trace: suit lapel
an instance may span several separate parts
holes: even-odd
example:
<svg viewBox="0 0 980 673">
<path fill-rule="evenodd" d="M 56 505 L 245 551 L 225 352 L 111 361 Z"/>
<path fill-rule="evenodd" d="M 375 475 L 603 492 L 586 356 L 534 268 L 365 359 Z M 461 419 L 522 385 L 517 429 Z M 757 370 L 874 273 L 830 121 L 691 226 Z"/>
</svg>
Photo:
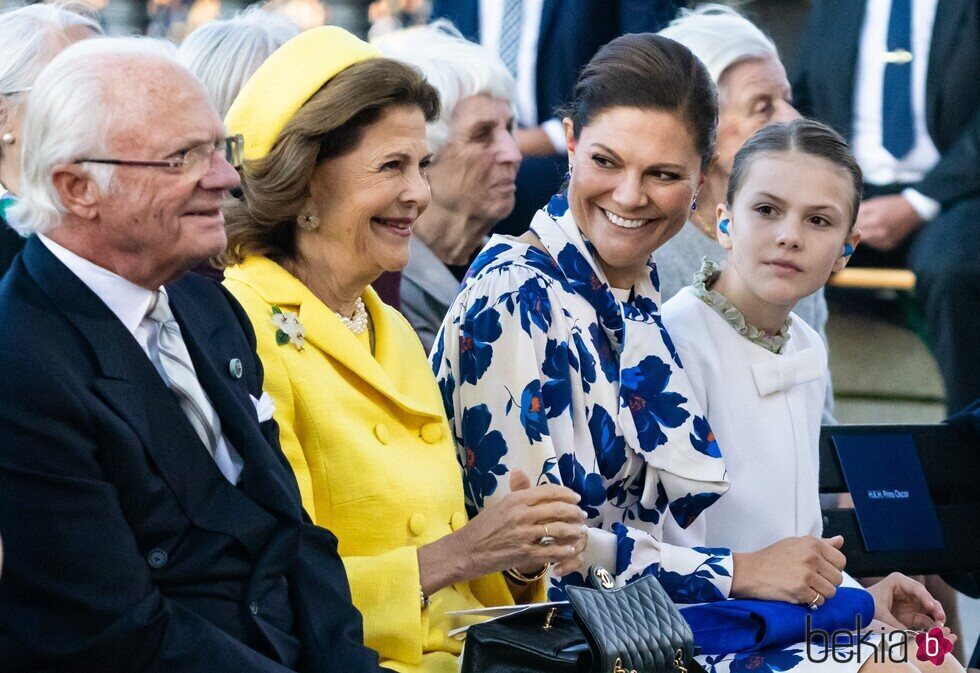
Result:
<svg viewBox="0 0 980 673">
<path fill-rule="evenodd" d="M 542 8 L 539 36 L 539 54 L 542 49 L 547 49 L 549 44 L 549 40 L 553 31 L 558 15 L 559 0 L 544 0 Z M 538 58 L 539 70 L 544 59 Z"/>
<path fill-rule="evenodd" d="M 88 341 L 102 374 L 91 383 L 95 394 L 133 430 L 162 477 L 166 481 L 188 518 L 201 528 L 232 535 L 255 555 L 261 551 L 255 528 L 257 516 L 275 522 L 224 478 L 184 414 L 175 398 L 135 339 L 105 304 L 34 236 L 25 244 L 24 263 L 28 271 L 50 300 Z"/>
<path fill-rule="evenodd" d="M 938 120 L 938 111 L 940 86 L 944 73 L 944 65 L 947 61 L 948 53 L 955 45 L 956 41 L 963 31 L 961 22 L 963 15 L 967 10 L 967 3 L 971 0 L 940 0 L 937 4 L 931 40 L 929 59 L 926 77 L 926 120 L 932 136 L 936 136 L 931 127 Z"/>
<path fill-rule="evenodd" d="M 250 497 L 267 509 L 299 520 L 301 515 L 294 487 L 290 488 L 285 471 L 275 457 L 259 428 L 254 406 L 244 385 L 236 385 L 228 367 L 233 357 L 245 361 L 255 356 L 251 353 L 226 351 L 223 345 L 235 343 L 233 336 L 221 338 L 228 328 L 209 323 L 184 296 L 180 289 L 167 287 L 172 300 L 172 306 L 200 382 L 221 420 L 223 433 L 243 458 L 244 466 L 241 477 L 241 486 Z"/>
<path fill-rule="evenodd" d="M 835 5 L 835 12 L 827 12 L 827 17 L 833 17 L 832 23 L 824 26 L 827 50 L 819 56 L 811 56 L 815 61 L 833 69 L 841 90 L 851 92 L 855 90 L 859 48 L 865 15 L 866 5 L 865 0 L 840 0 Z M 848 136 L 853 133 L 853 95 L 839 99 L 844 106 L 840 113 L 842 128 L 847 129 Z"/>
</svg>

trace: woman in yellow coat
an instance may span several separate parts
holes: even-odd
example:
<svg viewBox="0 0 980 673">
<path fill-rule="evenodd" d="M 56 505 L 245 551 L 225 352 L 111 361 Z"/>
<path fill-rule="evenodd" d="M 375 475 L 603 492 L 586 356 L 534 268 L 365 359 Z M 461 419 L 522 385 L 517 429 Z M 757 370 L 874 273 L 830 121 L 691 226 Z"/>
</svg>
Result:
<svg viewBox="0 0 980 673">
<path fill-rule="evenodd" d="M 454 622 L 445 613 L 541 597 L 541 572 L 554 562 L 561 573 L 575 569 L 586 540 L 576 493 L 554 485 L 533 487 L 524 473 L 492 475 L 508 479 L 517 492 L 468 522 L 457 455 L 439 391 L 417 336 L 399 313 L 381 302 L 368 284 L 383 272 L 405 266 L 413 221 L 428 205 L 426 124 L 439 114 L 438 95 L 413 68 L 380 57 L 373 48 L 336 27 L 307 31 L 284 45 L 248 80 L 225 119 L 230 132 L 245 135 L 244 199 L 228 208 L 227 286 L 244 307 L 255 327 L 266 387 L 275 404 L 282 448 L 295 473 L 306 509 L 316 524 L 333 530 L 346 565 L 354 602 L 363 613 L 366 644 L 378 650 L 383 666 L 400 671 L 457 671 L 461 643 L 447 634 Z"/>
</svg>

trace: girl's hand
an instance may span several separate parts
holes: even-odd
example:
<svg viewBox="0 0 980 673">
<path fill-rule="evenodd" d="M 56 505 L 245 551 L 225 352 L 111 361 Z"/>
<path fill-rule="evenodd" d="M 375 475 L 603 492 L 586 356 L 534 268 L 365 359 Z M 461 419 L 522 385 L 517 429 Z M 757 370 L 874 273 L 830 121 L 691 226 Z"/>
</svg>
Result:
<svg viewBox="0 0 980 673">
<path fill-rule="evenodd" d="M 922 584 L 898 572 L 889 575 L 866 590 L 874 597 L 875 607 L 875 618 L 889 625 L 899 629 L 925 630 L 937 625 L 942 627 L 947 617 L 940 603 L 936 601 Z"/>
<path fill-rule="evenodd" d="M 777 600 L 806 605 L 817 599 L 815 604 L 819 606 L 836 593 L 836 589 L 843 581 L 843 569 L 847 560 L 839 550 L 843 543 L 841 535 L 826 539 L 805 536 L 784 539 L 759 551 L 747 553 L 737 553 L 733 555 L 734 570 L 731 594 L 736 597 Z"/>
</svg>

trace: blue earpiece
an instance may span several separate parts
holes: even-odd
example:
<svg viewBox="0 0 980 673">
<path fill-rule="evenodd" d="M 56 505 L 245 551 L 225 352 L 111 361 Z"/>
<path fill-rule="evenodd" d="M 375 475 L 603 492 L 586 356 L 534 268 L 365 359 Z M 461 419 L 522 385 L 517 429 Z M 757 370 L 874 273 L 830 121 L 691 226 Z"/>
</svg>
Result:
<svg viewBox="0 0 980 673">
<path fill-rule="evenodd" d="M 843 252 L 842 257 L 847 257 L 854 253 L 854 248 L 850 243 L 845 243 Z"/>
<path fill-rule="evenodd" d="M 725 218 L 727 219 L 722 219 L 719 223 L 719 228 L 721 232 L 727 235 L 730 233 L 728 229 L 729 225 L 729 219 Z"/>
</svg>

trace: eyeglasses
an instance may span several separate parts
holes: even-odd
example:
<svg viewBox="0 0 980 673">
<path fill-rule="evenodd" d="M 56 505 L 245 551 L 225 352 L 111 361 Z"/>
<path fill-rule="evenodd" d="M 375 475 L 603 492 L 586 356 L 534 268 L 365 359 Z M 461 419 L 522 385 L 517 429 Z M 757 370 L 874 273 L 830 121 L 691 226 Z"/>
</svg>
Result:
<svg viewBox="0 0 980 673">
<path fill-rule="evenodd" d="M 27 92 L 31 91 L 33 87 L 31 85 L 26 87 L 19 88 L 0 92 L 0 95 L 4 96 L 8 96 Z"/>
<path fill-rule="evenodd" d="M 109 158 L 81 158 L 73 161 L 74 164 L 89 163 L 94 163 L 142 167 L 164 168 L 186 176 L 193 181 L 199 180 L 210 170 L 215 152 L 223 151 L 225 159 L 236 169 L 240 168 L 243 162 L 244 140 L 242 134 L 226 137 L 217 142 L 210 142 L 193 147 L 180 153 L 180 158 L 172 160 L 129 160 Z"/>
</svg>

